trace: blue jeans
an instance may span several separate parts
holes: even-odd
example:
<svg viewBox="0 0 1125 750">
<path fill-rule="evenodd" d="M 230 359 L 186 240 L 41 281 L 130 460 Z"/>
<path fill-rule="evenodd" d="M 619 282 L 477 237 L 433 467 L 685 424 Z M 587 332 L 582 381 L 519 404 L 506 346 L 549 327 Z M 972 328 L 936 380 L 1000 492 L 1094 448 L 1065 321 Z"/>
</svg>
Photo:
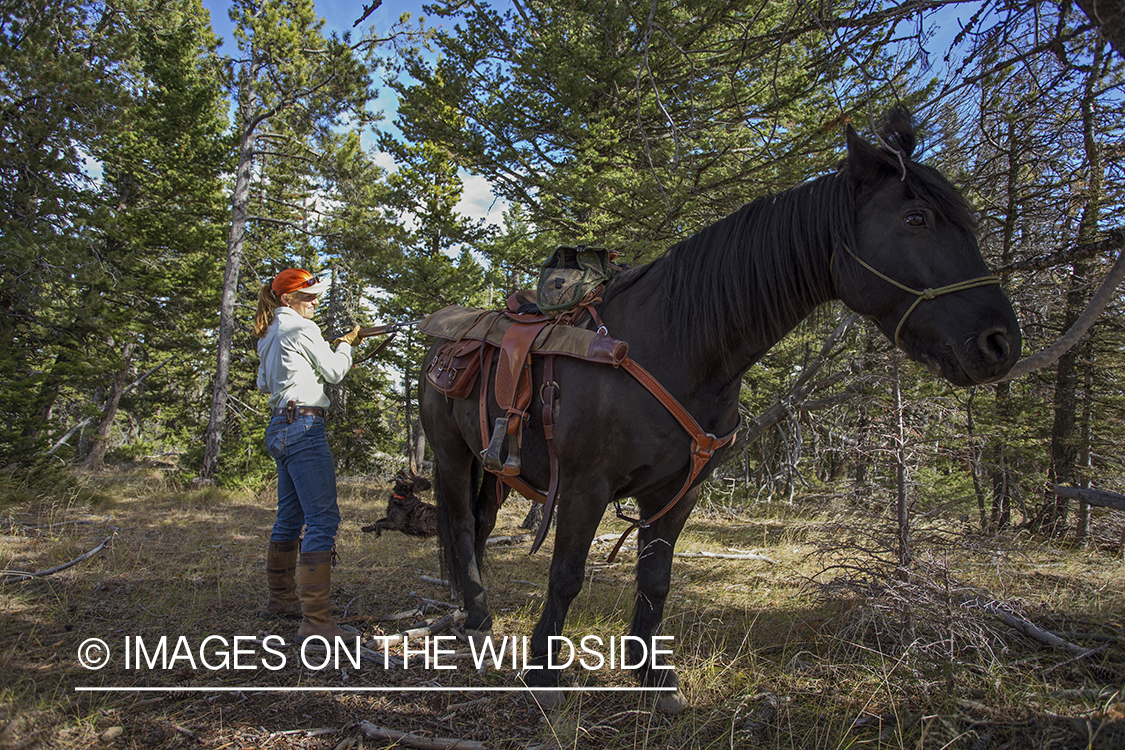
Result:
<svg viewBox="0 0 1125 750">
<path fill-rule="evenodd" d="M 277 518 L 270 537 L 271 541 L 285 541 L 301 538 L 302 527 L 306 528 L 301 552 L 327 551 L 333 548 L 340 520 L 333 458 L 327 441 L 324 418 L 301 415 L 288 424 L 285 416 L 273 416 L 266 432 L 266 447 L 275 459 L 278 471 L 278 503 Z"/>
</svg>

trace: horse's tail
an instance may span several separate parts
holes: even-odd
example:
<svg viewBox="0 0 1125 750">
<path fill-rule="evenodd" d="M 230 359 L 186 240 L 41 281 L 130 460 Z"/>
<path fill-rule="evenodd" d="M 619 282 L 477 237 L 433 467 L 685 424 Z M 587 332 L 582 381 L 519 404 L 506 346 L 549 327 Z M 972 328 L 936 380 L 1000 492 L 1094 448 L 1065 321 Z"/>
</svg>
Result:
<svg viewBox="0 0 1125 750">
<path fill-rule="evenodd" d="M 450 509 L 448 501 L 442 487 L 441 472 L 440 467 L 435 463 L 433 481 L 433 495 L 437 511 L 437 535 L 442 578 L 450 582 L 457 593 L 463 592 L 463 588 L 460 573 L 460 567 L 457 562 L 452 524 L 450 520 Z"/>
</svg>

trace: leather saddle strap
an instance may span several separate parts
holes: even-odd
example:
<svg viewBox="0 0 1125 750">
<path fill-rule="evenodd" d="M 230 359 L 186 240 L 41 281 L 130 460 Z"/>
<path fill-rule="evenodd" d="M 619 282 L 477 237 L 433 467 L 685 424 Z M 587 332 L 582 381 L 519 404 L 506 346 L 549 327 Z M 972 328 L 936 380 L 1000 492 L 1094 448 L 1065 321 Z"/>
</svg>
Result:
<svg viewBox="0 0 1125 750">
<path fill-rule="evenodd" d="M 479 416 L 482 451 L 488 443 L 490 438 L 489 430 L 487 402 L 487 387 L 491 370 L 492 360 L 491 352 L 495 350 L 488 345 L 480 347 L 482 360 L 480 379 L 480 390 L 478 394 L 479 404 Z M 541 504 L 545 504 L 547 500 L 546 496 L 540 491 L 534 488 L 517 475 L 509 476 L 496 475 L 498 485 L 497 492 L 497 497 L 503 497 L 503 492 L 499 485 L 503 484 L 514 489 L 528 499 Z"/>
<path fill-rule="evenodd" d="M 493 346 L 486 344 L 480 347 L 481 369 L 478 386 L 479 390 L 479 417 L 481 432 L 481 454 L 484 452 L 489 443 L 490 437 L 488 422 L 488 392 L 489 376 L 491 371 Z"/>
<path fill-rule="evenodd" d="M 543 429 L 549 457 L 550 483 L 546 498 L 541 521 L 536 537 L 529 554 L 533 554 L 539 549 L 547 534 L 551 521 L 559 489 L 559 472 L 557 456 L 554 445 L 554 434 L 555 422 L 554 405 L 559 393 L 559 387 L 554 378 L 555 355 L 547 355 L 544 361 L 543 383 L 541 387 L 541 399 L 543 403 L 542 414 Z"/>
<path fill-rule="evenodd" d="M 501 345 L 502 355 L 497 368 L 508 367 L 503 373 L 498 369 L 496 385 L 496 398 L 500 407 L 509 411 L 518 410 L 522 411 L 518 396 L 520 392 L 519 382 L 530 353 L 533 343 L 536 338 L 549 321 L 545 318 L 529 323 L 518 323 L 513 325 L 505 332 Z"/>
<path fill-rule="evenodd" d="M 734 430 L 720 438 L 703 431 L 691 414 L 646 370 L 628 356 L 622 363 L 622 367 L 643 385 L 673 416 L 692 438 L 692 453 L 688 476 L 680 490 L 660 511 L 646 519 L 630 519 L 618 510 L 618 516 L 631 522 L 630 527 L 623 533 L 607 558 L 607 562 L 612 562 L 626 539 L 635 529 L 646 528 L 670 511 L 689 490 L 715 452 L 734 440 L 741 425 L 741 417 Z"/>
<path fill-rule="evenodd" d="M 515 490 L 528 499 L 539 504 L 545 504 L 547 499 L 543 492 L 534 488 L 517 475 L 513 476 L 504 476 L 496 475 L 499 482 Z"/>
</svg>

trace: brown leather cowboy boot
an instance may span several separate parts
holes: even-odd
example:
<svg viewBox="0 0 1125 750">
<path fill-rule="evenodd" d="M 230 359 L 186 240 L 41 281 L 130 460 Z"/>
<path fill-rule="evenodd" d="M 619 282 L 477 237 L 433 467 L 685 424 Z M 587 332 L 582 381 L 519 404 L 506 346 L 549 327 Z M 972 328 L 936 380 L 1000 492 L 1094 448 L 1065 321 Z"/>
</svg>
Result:
<svg viewBox="0 0 1125 750">
<path fill-rule="evenodd" d="M 269 596 L 263 615 L 267 618 L 279 617 L 300 618 L 302 613 L 301 605 L 297 597 L 295 575 L 300 545 L 300 539 L 276 542 L 271 541 L 268 546 L 265 566 Z"/>
<path fill-rule="evenodd" d="M 357 632 L 344 630 L 331 619 L 330 593 L 331 589 L 331 550 L 300 554 L 299 569 L 299 583 L 297 591 L 303 614 L 303 618 L 298 630 L 297 641 L 299 643 L 309 636 L 322 636 L 333 646 L 335 637 L 341 637 L 348 643 L 359 637 Z"/>
</svg>

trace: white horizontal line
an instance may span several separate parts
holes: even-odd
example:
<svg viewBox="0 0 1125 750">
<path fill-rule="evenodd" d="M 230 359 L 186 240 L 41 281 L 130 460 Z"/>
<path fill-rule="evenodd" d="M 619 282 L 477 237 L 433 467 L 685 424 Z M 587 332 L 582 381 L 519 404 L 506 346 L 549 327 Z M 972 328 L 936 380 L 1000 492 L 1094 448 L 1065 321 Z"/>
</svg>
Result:
<svg viewBox="0 0 1125 750">
<path fill-rule="evenodd" d="M 673 692 L 677 689 L 673 687 L 552 687 L 535 688 L 531 687 L 498 687 L 484 686 L 474 687 L 428 686 L 403 687 L 399 686 L 377 687 L 330 687 L 243 686 L 191 687 L 131 687 L 75 686 L 75 692 L 159 692 L 180 693 L 203 692 L 414 692 L 613 692 Z"/>
</svg>

